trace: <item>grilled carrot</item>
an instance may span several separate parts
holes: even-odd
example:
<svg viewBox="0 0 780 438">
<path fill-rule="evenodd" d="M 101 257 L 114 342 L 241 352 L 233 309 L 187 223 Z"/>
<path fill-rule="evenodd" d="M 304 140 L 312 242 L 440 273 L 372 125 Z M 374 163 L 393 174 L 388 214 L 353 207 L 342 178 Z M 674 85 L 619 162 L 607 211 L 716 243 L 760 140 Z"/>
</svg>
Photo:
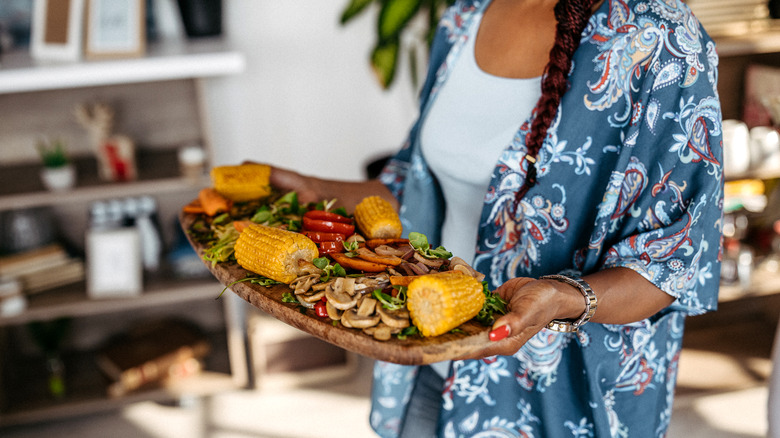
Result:
<svg viewBox="0 0 780 438">
<path fill-rule="evenodd" d="M 224 212 L 229 211 L 231 205 L 231 201 L 218 193 L 214 188 L 204 188 L 200 190 L 198 198 L 202 206 L 205 213 L 210 216 L 213 216 L 220 212 Z"/>
</svg>

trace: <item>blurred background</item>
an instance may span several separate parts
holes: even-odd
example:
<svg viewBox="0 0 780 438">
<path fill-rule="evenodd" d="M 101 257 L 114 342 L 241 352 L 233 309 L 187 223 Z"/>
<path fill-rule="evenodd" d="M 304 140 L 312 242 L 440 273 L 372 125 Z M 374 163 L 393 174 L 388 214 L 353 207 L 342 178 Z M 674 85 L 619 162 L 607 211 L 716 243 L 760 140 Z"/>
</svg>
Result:
<svg viewBox="0 0 780 438">
<path fill-rule="evenodd" d="M 281 437 L 372 436 L 367 424 L 372 361 L 316 340 L 259 312 L 230 293 L 215 301 L 222 287 L 208 274 L 178 227 L 178 211 L 209 183 L 207 172 L 211 166 L 255 160 L 329 178 L 356 180 L 367 178 L 370 164 L 398 150 L 417 114 L 415 77 L 425 69 L 424 19 L 414 18 L 402 35 L 394 81 L 385 89 L 368 62 L 376 41 L 378 2 L 343 26 L 339 21 L 348 0 L 127 0 L 3 0 L 0 4 L 0 437 L 67 436 L 161 437 L 198 436 Z M 727 178 L 721 303 L 719 312 L 689 319 L 670 436 L 759 437 L 767 435 L 773 346 L 780 310 L 780 191 L 780 150 L 775 103 L 780 100 L 780 32 L 773 1 L 690 0 L 692 7 L 718 43 Z"/>
</svg>

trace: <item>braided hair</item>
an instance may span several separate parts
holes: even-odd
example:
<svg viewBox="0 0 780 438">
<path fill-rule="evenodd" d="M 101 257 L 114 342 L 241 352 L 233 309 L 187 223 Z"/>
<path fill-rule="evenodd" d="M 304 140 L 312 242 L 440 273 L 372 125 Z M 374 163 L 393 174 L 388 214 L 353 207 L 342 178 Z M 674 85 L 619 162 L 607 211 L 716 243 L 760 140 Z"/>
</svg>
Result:
<svg viewBox="0 0 780 438">
<path fill-rule="evenodd" d="M 560 101 L 568 87 L 568 77 L 574 53 L 579 46 L 582 33 L 591 15 L 591 9 L 597 0 L 559 0 L 553 10 L 557 21 L 554 47 L 550 51 L 549 60 L 545 68 L 541 85 L 542 93 L 534 109 L 535 116 L 532 121 L 530 130 L 526 137 L 528 169 L 524 183 L 516 193 L 514 204 L 515 213 L 519 203 L 531 187 L 537 183 L 535 162 L 551 124 L 555 118 Z"/>
</svg>

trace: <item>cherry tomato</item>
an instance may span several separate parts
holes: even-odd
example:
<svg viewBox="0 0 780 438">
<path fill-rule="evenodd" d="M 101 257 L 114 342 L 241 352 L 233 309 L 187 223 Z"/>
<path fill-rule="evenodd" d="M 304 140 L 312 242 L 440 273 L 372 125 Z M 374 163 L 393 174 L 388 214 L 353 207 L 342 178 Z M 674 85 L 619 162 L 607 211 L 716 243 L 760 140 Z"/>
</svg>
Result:
<svg viewBox="0 0 780 438">
<path fill-rule="evenodd" d="M 350 235 L 354 232 L 355 226 L 351 224 L 339 222 L 328 221 L 309 218 L 304 215 L 303 220 L 303 230 L 308 231 L 312 231 L 333 232 L 346 235 Z"/>
<path fill-rule="evenodd" d="M 342 241 L 325 241 L 323 242 L 319 242 L 318 245 L 320 254 L 328 254 L 338 252 L 344 252 L 344 249 Z"/>
<path fill-rule="evenodd" d="M 308 237 L 308 238 L 317 243 L 325 242 L 338 241 L 343 241 L 347 238 L 345 234 L 337 233 L 316 231 L 312 231 L 304 230 L 302 233 Z"/>
<path fill-rule="evenodd" d="M 326 302 L 324 299 L 319 301 L 314 305 L 315 312 L 317 316 L 322 317 L 328 317 L 328 315 L 326 306 Z"/>
<path fill-rule="evenodd" d="M 303 216 L 311 219 L 320 220 L 350 224 L 352 223 L 352 219 L 338 214 L 336 213 L 319 210 L 308 210 Z"/>
</svg>

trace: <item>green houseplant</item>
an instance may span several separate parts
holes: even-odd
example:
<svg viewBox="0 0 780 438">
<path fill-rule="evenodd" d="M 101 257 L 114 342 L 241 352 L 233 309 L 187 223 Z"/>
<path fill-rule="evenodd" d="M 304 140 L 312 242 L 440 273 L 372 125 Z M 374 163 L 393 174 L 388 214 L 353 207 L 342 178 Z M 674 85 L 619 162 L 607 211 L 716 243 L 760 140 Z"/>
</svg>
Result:
<svg viewBox="0 0 780 438">
<path fill-rule="evenodd" d="M 409 31 L 410 24 L 416 16 L 424 16 L 426 28 L 424 34 L 415 36 L 430 47 L 439 19 L 445 8 L 454 3 L 454 0 L 350 0 L 342 13 L 340 23 L 344 25 L 368 9 L 371 4 L 376 3 L 380 8 L 376 25 L 376 40 L 370 56 L 370 64 L 382 88 L 387 89 L 392 85 L 396 73 L 401 49 L 401 36 L 405 31 Z M 408 50 L 409 62 L 412 73 L 412 80 L 416 86 L 418 80 L 416 76 L 418 62 L 416 50 Z"/>
<path fill-rule="evenodd" d="M 41 178 L 45 187 L 50 190 L 64 190 L 72 187 L 75 183 L 75 169 L 66 151 L 64 143 L 60 140 L 56 140 L 49 142 L 43 140 L 38 142 L 37 147 L 43 166 L 41 173 Z"/>
</svg>

